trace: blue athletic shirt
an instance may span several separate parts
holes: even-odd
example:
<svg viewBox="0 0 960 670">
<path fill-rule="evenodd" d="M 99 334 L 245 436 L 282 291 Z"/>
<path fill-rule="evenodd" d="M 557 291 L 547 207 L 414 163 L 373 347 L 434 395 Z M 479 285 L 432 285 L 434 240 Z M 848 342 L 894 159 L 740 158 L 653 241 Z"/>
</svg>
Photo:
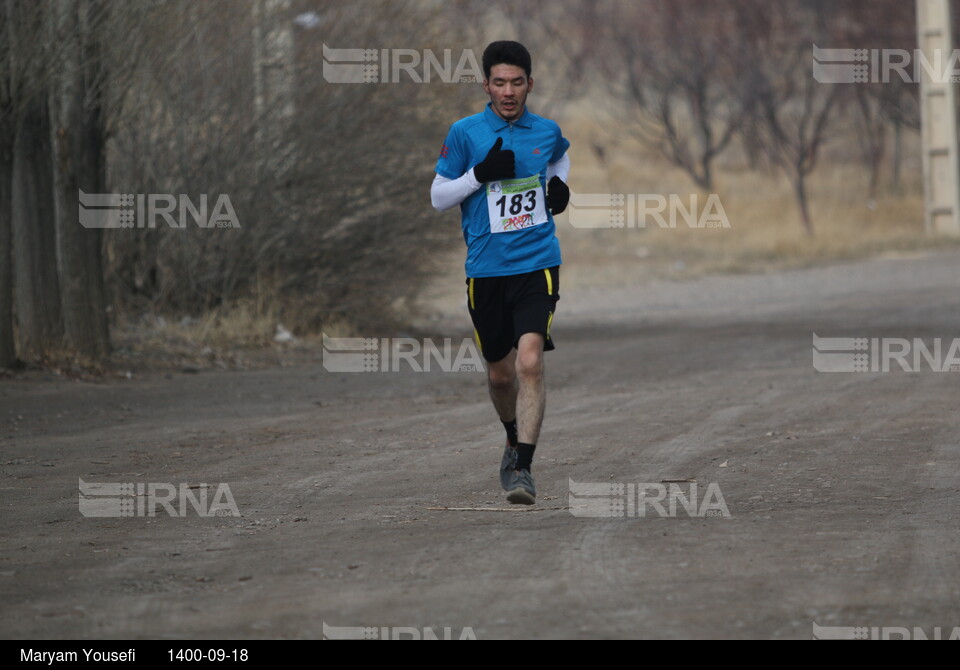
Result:
<svg viewBox="0 0 960 670">
<path fill-rule="evenodd" d="M 545 192 L 547 164 L 559 161 L 565 154 L 570 144 L 556 123 L 525 110 L 518 120 L 509 123 L 497 115 L 488 103 L 484 112 L 461 119 L 451 126 L 436 166 L 436 173 L 448 179 L 457 179 L 484 159 L 498 137 L 503 137 L 502 150 L 514 150 L 517 179 L 537 175 Z M 491 233 L 485 183 L 461 203 L 462 229 L 467 247 L 466 276 L 472 278 L 514 275 L 536 271 L 561 264 L 560 244 L 555 234 L 555 223 L 547 207 L 547 223 L 509 232 Z"/>
</svg>

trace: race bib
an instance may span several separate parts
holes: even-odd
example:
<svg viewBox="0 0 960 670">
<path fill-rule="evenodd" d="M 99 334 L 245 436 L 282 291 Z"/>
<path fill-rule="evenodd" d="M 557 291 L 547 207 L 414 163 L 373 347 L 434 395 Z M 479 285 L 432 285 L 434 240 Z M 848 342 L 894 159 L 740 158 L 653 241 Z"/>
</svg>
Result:
<svg viewBox="0 0 960 670">
<path fill-rule="evenodd" d="M 486 185 L 489 219 L 492 233 L 512 232 L 543 224 L 548 221 L 545 205 L 545 195 L 537 174 L 531 177 L 490 182 Z"/>
</svg>

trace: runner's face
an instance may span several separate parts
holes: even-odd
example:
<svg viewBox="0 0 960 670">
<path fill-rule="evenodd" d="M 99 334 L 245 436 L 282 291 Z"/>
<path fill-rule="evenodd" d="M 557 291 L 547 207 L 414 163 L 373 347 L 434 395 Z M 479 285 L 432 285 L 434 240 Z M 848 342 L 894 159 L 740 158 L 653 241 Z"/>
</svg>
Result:
<svg viewBox="0 0 960 670">
<path fill-rule="evenodd" d="M 531 77 L 527 77 L 523 68 L 518 66 L 505 64 L 491 66 L 490 77 L 483 82 L 484 89 L 490 96 L 493 109 L 501 118 L 507 121 L 513 121 L 519 118 L 523 113 L 527 96 L 533 87 L 533 81 Z"/>
</svg>

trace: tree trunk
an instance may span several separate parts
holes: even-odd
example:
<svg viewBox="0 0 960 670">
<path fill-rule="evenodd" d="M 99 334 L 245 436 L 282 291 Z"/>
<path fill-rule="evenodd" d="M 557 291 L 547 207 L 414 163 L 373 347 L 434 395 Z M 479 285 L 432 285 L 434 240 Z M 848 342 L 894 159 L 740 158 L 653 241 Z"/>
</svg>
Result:
<svg viewBox="0 0 960 670">
<path fill-rule="evenodd" d="M 880 175 L 886 150 L 886 128 L 884 124 L 879 123 L 873 128 L 874 132 L 870 139 L 869 148 L 869 170 L 868 201 L 872 207 L 875 206 L 880 180 Z"/>
<path fill-rule="evenodd" d="M 88 90 L 90 68 L 96 67 L 96 61 L 84 63 L 93 34 L 80 12 L 95 11 L 94 3 L 81 4 L 76 0 L 61 0 L 51 6 L 55 34 L 62 54 L 51 98 L 53 144 L 55 161 L 54 180 L 64 328 L 67 344 L 78 353 L 94 359 L 102 358 L 108 351 L 108 337 L 103 285 L 102 254 L 102 230 L 82 227 L 78 221 L 78 195 L 80 189 L 92 193 L 103 193 L 103 131 L 97 92 Z"/>
<path fill-rule="evenodd" d="M 713 192 L 713 184 L 712 159 L 708 158 L 704 158 L 701 162 L 702 170 L 700 178 L 696 180 L 698 186 L 703 190 L 707 192 Z"/>
<path fill-rule="evenodd" d="M 13 135 L 13 124 L 9 114 L 0 119 L 0 369 L 13 367 L 16 359 L 14 340 L 13 322 L 12 221 Z"/>
<path fill-rule="evenodd" d="M 899 120 L 895 120 L 893 124 L 894 145 L 893 149 L 892 166 L 892 191 L 893 195 L 897 196 L 901 195 L 901 173 L 902 151 L 902 130 L 903 126 Z"/>
<path fill-rule="evenodd" d="M 80 187 L 86 192 L 102 192 L 106 190 L 106 134 L 102 94 L 91 95 L 85 91 L 87 103 L 84 107 L 82 165 L 78 176 Z M 109 324 L 107 316 L 107 300 L 104 276 L 104 243 L 102 230 L 92 229 L 85 232 L 87 244 L 86 269 L 92 303 L 98 307 L 94 315 L 96 332 L 101 340 L 104 353 L 109 350 Z M 96 81 L 100 76 L 103 66 L 99 37 L 103 28 L 90 24 L 93 11 L 102 12 L 99 0 L 89 0 L 83 7 L 86 13 L 81 14 L 81 34 L 85 36 L 83 47 L 84 81 Z"/>
<path fill-rule="evenodd" d="M 254 107 L 256 118 L 255 140 L 257 149 L 258 175 L 260 181 L 284 182 L 287 173 L 295 161 L 294 153 L 297 147 L 289 141 L 289 129 L 295 114 L 294 45 L 292 24 L 287 17 L 290 7 L 290 0 L 254 0 L 252 7 L 253 15 Z"/>
<path fill-rule="evenodd" d="M 868 195 L 868 205 L 872 210 L 876 205 L 876 200 L 878 192 L 881 164 L 882 157 L 874 159 L 869 170 Z"/>
<path fill-rule="evenodd" d="M 814 232 L 810 215 L 805 182 L 805 176 L 802 172 L 798 172 L 793 179 L 795 196 L 797 201 L 802 223 L 805 231 L 808 236 L 813 236 Z"/>
<path fill-rule="evenodd" d="M 6 26 L 0 29 L 3 38 L 6 42 L 8 51 L 0 56 L 0 369 L 12 367 L 16 358 L 13 323 L 12 212 L 13 146 L 15 128 L 13 96 L 15 59 L 11 53 L 15 47 L 17 34 L 14 28 L 14 8 L 12 0 L 6 0 L 0 7 L 0 14 Z"/>
<path fill-rule="evenodd" d="M 49 118 L 44 96 L 40 94 L 27 108 L 15 138 L 13 150 L 12 213 L 14 276 L 19 349 L 21 358 L 40 354 L 62 345 L 62 331 L 57 260 Z"/>
</svg>

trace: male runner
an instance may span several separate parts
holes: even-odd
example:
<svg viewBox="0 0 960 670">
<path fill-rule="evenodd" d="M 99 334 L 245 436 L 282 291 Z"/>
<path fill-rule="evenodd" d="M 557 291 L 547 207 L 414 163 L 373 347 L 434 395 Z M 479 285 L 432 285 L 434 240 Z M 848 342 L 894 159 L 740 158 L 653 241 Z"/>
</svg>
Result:
<svg viewBox="0 0 960 670">
<path fill-rule="evenodd" d="M 483 52 L 484 90 L 491 98 L 484 112 L 459 120 L 451 127 L 441 151 L 431 192 L 432 205 L 441 212 L 460 204 L 464 238 L 467 246 L 466 272 L 468 305 L 479 349 L 487 362 L 489 395 L 508 436 L 500 468 L 501 483 L 510 503 L 535 504 L 536 492 L 530 469 L 544 414 L 545 400 L 543 352 L 555 349 L 550 330 L 559 291 L 560 248 L 552 215 L 564 211 L 568 202 L 569 144 L 555 122 L 533 115 L 526 107 L 527 94 L 533 90 L 530 55 L 523 45 L 510 41 L 492 42 Z"/>
</svg>

